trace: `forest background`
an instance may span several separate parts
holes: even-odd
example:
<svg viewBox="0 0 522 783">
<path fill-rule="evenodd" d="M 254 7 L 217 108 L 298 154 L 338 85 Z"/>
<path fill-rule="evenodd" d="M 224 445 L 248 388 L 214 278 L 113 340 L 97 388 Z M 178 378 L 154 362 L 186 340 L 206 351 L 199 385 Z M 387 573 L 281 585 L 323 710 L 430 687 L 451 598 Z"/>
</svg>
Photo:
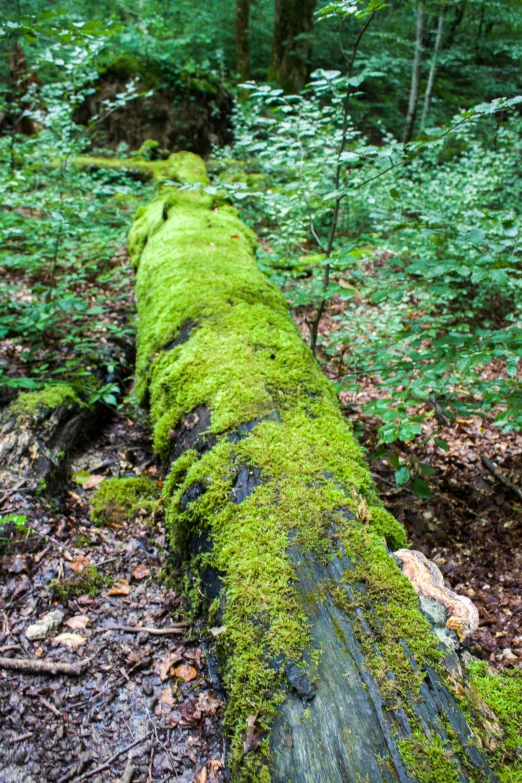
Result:
<svg viewBox="0 0 522 783">
<path fill-rule="evenodd" d="M 299 2 L 295 0 L 219 2 L 64 2 L 58 7 L 33 0 L 3 1 L 0 31 L 1 126 L 0 393 L 6 405 L 22 390 L 40 390 L 67 381 L 92 405 L 99 403 L 140 418 L 129 391 L 129 379 L 116 372 L 111 357 L 99 358 L 99 344 L 133 338 L 133 306 L 129 298 L 133 272 L 126 261 L 124 243 L 132 217 L 154 188 L 139 166 L 161 160 L 177 149 L 192 149 L 209 159 L 213 190 L 227 190 L 259 237 L 258 263 L 284 291 L 299 327 L 337 388 L 346 414 L 351 417 L 393 507 L 418 535 L 438 546 L 449 529 L 465 553 L 470 541 L 512 533 L 520 523 L 520 387 L 521 121 L 519 112 L 522 5 L 518 0 L 425 2 Z M 464 517 L 450 523 L 448 508 L 469 507 L 470 492 L 480 509 L 496 506 L 481 530 L 468 531 Z M 506 495 L 491 497 L 491 482 L 498 480 L 481 457 L 500 465 Z M 490 567 L 482 560 L 477 579 L 485 581 Z M 434 487 L 439 506 L 427 506 Z M 93 164 L 85 155 L 114 162 Z"/>
</svg>

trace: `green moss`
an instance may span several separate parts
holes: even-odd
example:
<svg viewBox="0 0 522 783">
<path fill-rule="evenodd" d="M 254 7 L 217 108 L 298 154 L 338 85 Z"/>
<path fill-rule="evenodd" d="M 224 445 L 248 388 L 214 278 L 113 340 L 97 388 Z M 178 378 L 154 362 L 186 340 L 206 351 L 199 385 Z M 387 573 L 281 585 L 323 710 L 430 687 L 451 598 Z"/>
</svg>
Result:
<svg viewBox="0 0 522 783">
<path fill-rule="evenodd" d="M 492 744 L 493 768 L 501 783 L 522 783 L 522 671 L 517 669 L 505 670 L 501 672 L 493 670 L 483 661 L 474 661 L 466 666 L 466 672 L 472 684 L 472 689 L 467 695 L 467 710 L 471 720 L 477 711 L 474 697 L 475 691 L 497 718 L 504 736 Z M 491 739 L 491 716 L 482 722 L 486 743 Z"/>
<path fill-rule="evenodd" d="M 75 405 L 82 406 L 83 404 L 77 394 L 71 386 L 64 384 L 57 384 L 45 388 L 40 391 L 21 393 L 18 397 L 9 407 L 9 415 L 13 414 L 17 417 L 18 421 L 44 415 L 48 412 L 63 406 L 71 407 Z"/>
<path fill-rule="evenodd" d="M 458 768 L 451 750 L 439 735 L 426 735 L 419 730 L 412 737 L 399 743 L 402 758 L 408 771 L 417 783 L 458 783 L 461 779 Z"/>
<path fill-rule="evenodd" d="M 48 589 L 52 592 L 53 599 L 62 603 L 74 598 L 84 595 L 95 596 L 105 587 L 111 584 L 112 578 L 102 574 L 93 566 L 88 566 L 80 573 L 68 579 L 63 580 L 55 579 L 48 585 Z"/>
<path fill-rule="evenodd" d="M 418 597 L 388 551 L 407 544 L 403 527 L 381 506 L 360 446 L 340 411 L 335 392 L 291 321 L 282 295 L 257 268 L 254 257 L 255 237 L 240 220 L 235 209 L 202 191 L 164 188 L 146 209 L 139 210 L 128 243 L 137 268 L 138 328 L 137 386 L 139 397 L 150 401 L 156 451 L 168 461 L 172 444 L 172 433 L 194 409 L 208 409 L 213 447 L 206 451 L 191 449 L 173 463 L 163 489 L 170 541 L 181 561 L 190 562 L 187 580 L 201 598 L 200 575 L 212 569 L 222 577 L 220 601 L 213 601 L 213 621 L 227 628 L 217 639 L 218 654 L 226 662 L 222 674 L 228 697 L 225 724 L 231 736 L 231 764 L 234 781 L 269 780 L 267 744 L 255 754 L 242 755 L 248 715 L 256 715 L 256 725 L 268 730 L 287 692 L 284 669 L 273 665 L 273 660 L 301 661 L 310 654 L 309 607 L 295 591 L 295 568 L 289 556 L 290 545 L 326 561 L 342 547 L 353 565 L 344 572 L 344 583 L 318 585 L 320 595 L 307 597 L 311 604 L 327 593 L 353 619 L 360 607 L 365 622 L 354 623 L 366 661 L 390 705 L 406 707 L 418 697 L 426 663 L 438 667 L 441 655 L 437 640 L 419 609 Z M 234 503 L 234 486 L 245 468 L 257 471 L 261 483 L 239 504 Z M 422 748 L 412 744 L 404 749 L 422 772 Z M 434 769 L 442 769 L 442 760 L 434 753 Z M 188 323 L 193 328 L 177 344 Z M 204 550 L 194 557 L 194 542 Z"/>
<path fill-rule="evenodd" d="M 172 181 L 185 185 L 191 185 L 198 184 L 204 186 L 208 185 L 209 181 L 204 164 L 200 157 L 190 152 L 178 152 L 173 154 L 166 160 L 159 160 L 153 161 L 140 159 L 137 157 L 125 159 L 84 156 L 79 156 L 74 159 L 74 164 L 79 168 L 93 168 L 119 170 L 123 172 L 134 172 L 150 178 L 160 182 Z"/>
<path fill-rule="evenodd" d="M 128 478 L 110 478 L 101 483 L 97 489 L 92 501 L 91 512 L 91 518 L 97 525 L 112 524 L 119 524 L 134 519 L 142 508 L 149 514 L 157 508 L 157 499 L 159 495 L 159 489 L 154 481 L 146 477 L 130 477 Z"/>
</svg>

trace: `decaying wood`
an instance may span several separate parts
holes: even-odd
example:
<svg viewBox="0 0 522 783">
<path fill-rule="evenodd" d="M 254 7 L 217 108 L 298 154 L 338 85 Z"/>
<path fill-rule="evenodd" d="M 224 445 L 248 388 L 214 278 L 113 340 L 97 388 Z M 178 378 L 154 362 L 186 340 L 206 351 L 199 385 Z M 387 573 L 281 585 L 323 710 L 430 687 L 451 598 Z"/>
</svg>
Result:
<svg viewBox="0 0 522 783">
<path fill-rule="evenodd" d="M 0 668 L 8 669 L 20 672 L 26 674 L 40 674 L 78 676 L 82 674 L 92 660 L 92 658 L 73 663 L 50 660 L 40 660 L 0 657 Z"/>
<path fill-rule="evenodd" d="M 94 426 L 110 413 L 110 409 L 100 401 L 91 405 L 69 401 L 55 406 L 43 404 L 30 412 L 22 413 L 16 400 L 0 414 L 0 489 L 11 491 L 25 480 L 30 484 L 29 491 L 33 492 L 39 487 L 51 488 L 63 478 L 67 471 L 69 452 L 79 439 L 91 431 Z M 99 366 L 93 370 L 94 377 L 98 374 L 101 385 L 106 382 L 103 368 L 108 362 L 114 366 L 114 377 L 123 379 L 128 376 L 134 352 L 133 344 L 126 340 L 100 346 Z M 23 400 L 24 392 L 19 399 Z"/>
<path fill-rule="evenodd" d="M 155 628 L 132 626 L 111 625 L 101 628 L 95 630 L 96 633 L 103 633 L 107 631 L 118 631 L 126 633 L 146 633 L 152 636 L 177 635 L 182 635 L 184 629 L 190 626 L 190 623 L 186 622 L 182 622 L 166 628 Z"/>
<path fill-rule="evenodd" d="M 516 495 L 522 500 L 522 489 L 509 480 L 497 467 L 494 462 L 484 455 L 481 455 L 481 461 L 484 466 L 496 479 Z"/>
<path fill-rule="evenodd" d="M 331 389 L 288 318 L 286 305 L 257 269 L 246 227 L 210 197 L 165 190 L 138 219 L 130 242 L 138 268 L 137 284 L 139 320 L 138 382 L 143 400 L 151 400 L 152 421 L 163 426 L 161 452 L 170 473 L 163 496 L 178 560 L 213 609 L 212 623 L 223 627 L 216 639 L 234 715 L 230 779 L 243 782 L 261 779 L 275 783 L 328 783 L 332 782 L 416 783 L 421 779 L 436 779 L 429 752 L 435 738 L 440 741 L 449 779 L 497 783 L 486 750 L 464 715 L 457 695 L 467 691 L 459 641 L 477 624 L 474 607 L 445 588 L 438 570 L 418 558 L 407 567 L 404 532 L 392 518 L 384 533 L 377 520 L 382 509 L 353 436 L 341 417 Z M 308 634 L 299 652 L 271 647 L 282 625 L 297 636 L 292 609 Z M 275 557 L 289 580 L 266 582 L 264 574 L 271 566 Z M 426 777 L 404 753 L 404 744 L 424 755 Z M 237 666 L 237 649 L 254 639 L 248 664 Z M 248 406 L 248 417 L 230 392 L 231 385 Z M 395 608 L 403 623 L 400 633 L 389 619 Z M 403 564 L 419 598 L 400 574 L 398 560 Z M 289 590 L 293 608 L 281 610 Z M 278 541 L 275 554 L 263 536 Z M 235 665 L 241 674 L 238 682 L 229 675 Z M 277 694 L 274 713 L 265 706 Z M 250 702 L 242 703 L 242 693 L 249 688 Z M 186 322 L 194 324 L 178 341 Z M 389 574 L 387 582 L 378 581 L 383 571 Z M 263 755 L 262 745 L 269 744 L 270 755 Z"/>
</svg>

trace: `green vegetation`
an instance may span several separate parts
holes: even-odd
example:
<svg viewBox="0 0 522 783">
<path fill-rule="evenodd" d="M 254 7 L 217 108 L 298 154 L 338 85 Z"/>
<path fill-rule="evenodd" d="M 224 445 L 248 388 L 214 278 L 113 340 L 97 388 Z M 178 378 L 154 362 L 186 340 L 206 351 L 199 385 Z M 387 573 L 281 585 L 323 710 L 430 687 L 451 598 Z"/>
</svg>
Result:
<svg viewBox="0 0 522 783">
<path fill-rule="evenodd" d="M 8 4 L 0 25 L 0 273 L 0 402 L 11 402 L 19 418 L 39 416 L 60 405 L 116 404 L 127 379 L 118 377 L 109 344 L 122 345 L 134 333 L 132 286 L 136 270 L 137 328 L 136 399 L 150 408 L 155 450 L 166 467 L 165 512 L 172 548 L 184 566 L 187 591 L 201 601 L 204 573 L 219 575 L 221 595 L 211 597 L 211 621 L 226 628 L 216 641 L 228 698 L 225 723 L 232 740 L 231 771 L 241 783 L 270 780 L 268 739 L 257 753 L 243 754 L 248 718 L 267 731 L 289 690 L 283 662 L 293 661 L 316 676 L 319 655 L 310 653 L 310 607 L 326 598 L 352 618 L 365 663 L 382 692 L 385 708 L 401 707 L 414 727 L 413 737 L 401 743 L 402 759 L 418 783 L 459 780 L 458 763 L 468 763 L 449 729 L 445 738 L 427 735 L 413 712 L 428 664 L 444 676 L 439 648 L 410 585 L 389 554 L 407 543 L 405 531 L 378 498 L 362 449 L 338 407 L 338 395 L 357 409 L 369 377 L 379 393 L 361 407 L 379 420 L 380 455 L 388 456 L 398 484 L 427 499 L 432 466 L 401 454 L 404 443 L 447 445 L 433 424 L 478 414 L 508 431 L 522 428 L 520 379 L 522 280 L 521 276 L 520 59 L 521 8 L 510 0 L 450 2 L 247 1 L 83 0 L 52 10 L 41 0 Z M 498 675 L 472 663 L 467 674 L 505 732 L 494 748 L 486 742 L 470 693 L 463 699 L 477 742 L 483 744 L 502 783 L 520 781 L 520 673 Z M 151 479 L 105 479 L 92 498 L 92 522 L 119 525 L 158 508 L 159 488 Z M 297 592 L 291 545 L 327 564 L 341 546 L 352 565 L 335 584 L 326 581 L 304 602 Z M 50 586 L 56 600 L 97 593 L 108 580 L 93 567 Z M 197 427 L 207 414 L 210 421 L 191 448 L 177 458 L 179 432 Z M 289 317 L 288 310 L 309 330 L 308 346 Z M 23 532 L 16 518 L 0 518 L 0 537 L 11 525 Z M 255 477 L 255 489 L 243 487 L 245 472 Z M 212 152 L 208 168 L 197 154 Z"/>
<path fill-rule="evenodd" d="M 519 783 L 522 779 L 522 761 L 520 754 L 522 743 L 521 723 L 522 719 L 522 672 L 516 669 L 499 672 L 492 669 L 484 661 L 474 661 L 466 666 L 466 673 L 472 682 L 472 690 L 467 695 L 467 707 L 470 714 L 480 712 L 480 707 L 476 703 L 476 693 L 491 708 L 500 725 L 503 735 L 500 739 L 491 730 L 491 715 L 483 716 L 483 731 L 486 743 L 493 743 L 493 751 L 499 778 L 504 783 Z"/>
<path fill-rule="evenodd" d="M 93 566 L 86 566 L 80 573 L 66 579 L 54 579 L 49 583 L 48 588 L 51 592 L 54 600 L 63 603 L 83 595 L 94 596 L 98 595 L 103 588 L 109 586 L 112 580 L 110 576 L 103 575 Z"/>
<path fill-rule="evenodd" d="M 99 525 L 113 524 L 119 525 L 126 521 L 132 521 L 142 509 L 147 514 L 151 514 L 157 507 L 157 500 L 159 496 L 159 488 L 154 481 L 146 477 L 130 477 L 128 478 L 108 478 L 99 485 L 92 500 L 91 515 L 92 521 Z"/>
<path fill-rule="evenodd" d="M 64 384 L 57 384 L 54 386 L 48 386 L 37 392 L 29 392 L 21 393 L 16 400 L 10 407 L 10 414 L 16 416 L 19 422 L 27 418 L 42 417 L 47 413 L 63 406 L 71 407 L 75 405 L 80 406 L 83 404 L 75 391 L 71 386 Z"/>
</svg>

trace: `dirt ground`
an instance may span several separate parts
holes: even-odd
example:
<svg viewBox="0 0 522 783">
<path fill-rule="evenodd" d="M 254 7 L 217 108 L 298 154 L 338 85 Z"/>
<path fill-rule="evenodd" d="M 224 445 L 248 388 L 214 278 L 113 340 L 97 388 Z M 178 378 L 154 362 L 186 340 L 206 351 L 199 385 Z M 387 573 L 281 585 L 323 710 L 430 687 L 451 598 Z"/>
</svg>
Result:
<svg viewBox="0 0 522 783">
<path fill-rule="evenodd" d="M 220 722 L 223 702 L 210 657 L 196 629 L 180 613 L 180 597 L 161 576 L 166 553 L 161 505 L 152 517 L 139 516 L 134 522 L 119 526 L 96 528 L 89 519 L 89 498 L 94 492 L 71 482 L 53 503 L 20 489 L 2 501 L 1 514 L 22 513 L 43 537 L 34 536 L 11 543 L 0 557 L 0 655 L 71 662 L 89 660 L 82 677 L 30 675 L 0 669 L 0 783 L 60 783 L 88 780 L 98 783 L 115 778 L 136 783 L 173 780 L 188 783 L 217 783 L 223 779 L 224 750 Z M 146 429 L 122 415 L 116 417 L 98 438 L 73 455 L 73 467 L 95 476 L 156 475 Z M 59 610 L 64 617 L 48 639 L 32 642 L 25 637 L 27 628 L 48 610 Z M 86 578 L 86 593 L 64 599 L 51 588 L 75 585 Z M 93 565 L 97 570 L 96 584 L 90 584 Z"/>
</svg>

